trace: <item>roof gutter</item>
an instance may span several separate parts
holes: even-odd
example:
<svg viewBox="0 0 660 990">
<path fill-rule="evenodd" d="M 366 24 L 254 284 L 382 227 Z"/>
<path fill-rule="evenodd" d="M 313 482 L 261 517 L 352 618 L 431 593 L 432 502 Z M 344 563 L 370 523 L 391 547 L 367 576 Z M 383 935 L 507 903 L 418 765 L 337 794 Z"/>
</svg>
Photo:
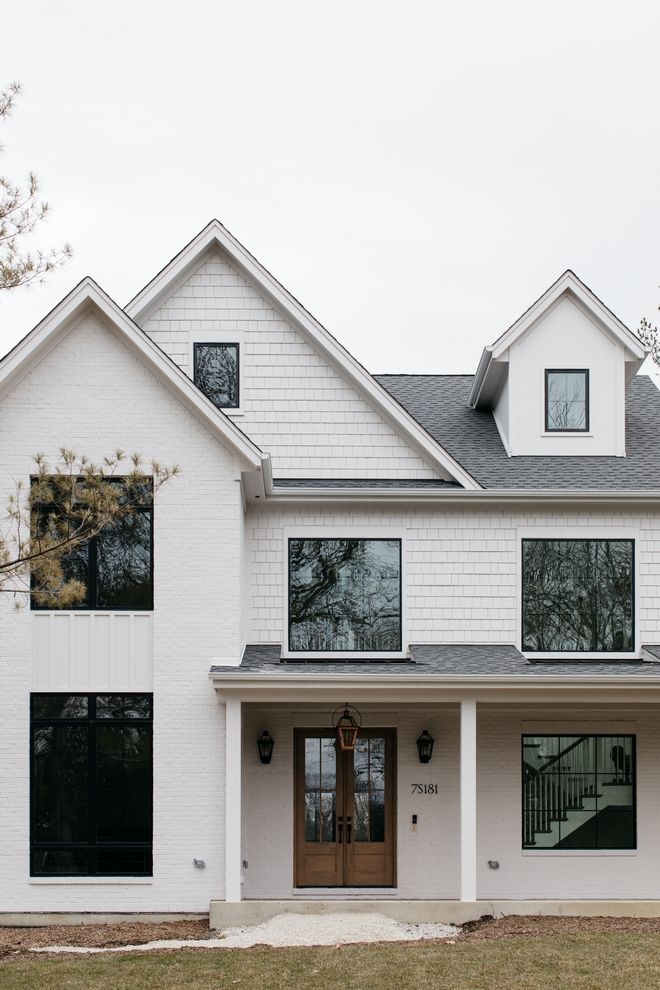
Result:
<svg viewBox="0 0 660 990">
<path fill-rule="evenodd" d="M 285 489 L 279 490 L 274 486 L 268 500 L 277 500 L 280 505 L 295 505 L 301 502 L 311 503 L 318 501 L 342 504 L 358 503 L 367 498 L 373 502 L 411 502 L 427 504 L 465 504 L 467 500 L 482 503 L 545 503 L 550 502 L 563 504 L 584 503 L 657 503 L 660 499 L 660 489 L 641 490 L 539 489 L 493 489 L 471 490 L 456 488 L 446 490 L 438 489 L 431 491 L 427 489 L 392 489 L 357 488 L 345 489 L 331 488 Z"/>
</svg>

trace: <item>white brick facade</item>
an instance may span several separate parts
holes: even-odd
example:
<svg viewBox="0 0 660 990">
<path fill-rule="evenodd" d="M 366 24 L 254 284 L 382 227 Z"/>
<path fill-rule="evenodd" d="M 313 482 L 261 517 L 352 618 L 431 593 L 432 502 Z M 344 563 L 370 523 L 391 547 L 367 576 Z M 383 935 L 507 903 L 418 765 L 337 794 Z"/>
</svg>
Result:
<svg viewBox="0 0 660 990">
<path fill-rule="evenodd" d="M 238 667 L 246 644 L 286 646 L 287 540 L 290 536 L 396 536 L 403 544 L 403 653 L 409 644 L 482 644 L 520 646 L 520 549 L 522 533 L 635 539 L 635 643 L 660 643 L 658 538 L 660 526 L 656 495 L 562 496 L 480 492 L 478 483 L 425 493 L 272 494 L 263 458 L 271 455 L 274 478 L 436 481 L 450 457 L 428 436 L 428 450 L 405 422 L 360 389 L 356 372 L 322 355 L 299 330 L 298 317 L 229 262 L 230 239 L 179 271 L 165 272 L 147 318 L 127 307 L 149 339 L 95 290 L 84 288 L 80 314 L 34 331 L 33 350 L 0 364 L 0 477 L 7 492 L 15 479 L 28 480 L 37 451 L 54 460 L 63 445 L 98 461 L 118 447 L 182 469 L 179 476 L 157 493 L 154 514 L 154 610 L 141 615 L 37 614 L 0 601 L 0 786 L 0 916 L 12 913 L 206 913 L 211 899 L 223 899 L 240 864 L 226 860 L 225 835 L 237 809 L 226 806 L 225 767 L 242 753 L 242 897 L 257 900 L 301 898 L 293 883 L 293 731 L 300 727 L 326 727 L 331 709 L 347 700 L 359 702 L 367 726 L 397 730 L 396 823 L 396 887 L 383 896 L 404 900 L 466 900 L 461 815 L 460 702 L 477 700 L 477 897 L 481 900 L 656 899 L 660 872 L 654 832 L 660 806 L 660 721 L 654 684 L 617 696 L 610 686 L 571 688 L 562 702 L 553 689 L 522 702 L 511 685 L 439 680 L 408 697 L 392 681 L 372 689 L 363 671 L 335 668 L 332 687 L 301 668 L 276 668 L 265 689 Z M 154 694 L 154 878 L 29 878 L 30 775 L 29 692 L 147 691 Z M 520 733 L 534 723 L 577 727 L 629 724 L 638 741 L 637 808 L 638 849 L 622 851 L 522 851 Z M 241 415 L 219 413 L 149 341 L 154 341 L 189 378 L 191 343 L 212 334 L 241 334 Z M 243 738 L 226 757 L 224 697 L 243 701 Z M 436 740 L 432 763 L 421 766 L 414 741 L 426 727 Z M 266 728 L 276 741 L 272 764 L 259 763 L 255 740 Z M 438 795 L 413 796 L 412 783 L 437 783 Z M 224 668 L 211 682 L 211 664 Z"/>
</svg>

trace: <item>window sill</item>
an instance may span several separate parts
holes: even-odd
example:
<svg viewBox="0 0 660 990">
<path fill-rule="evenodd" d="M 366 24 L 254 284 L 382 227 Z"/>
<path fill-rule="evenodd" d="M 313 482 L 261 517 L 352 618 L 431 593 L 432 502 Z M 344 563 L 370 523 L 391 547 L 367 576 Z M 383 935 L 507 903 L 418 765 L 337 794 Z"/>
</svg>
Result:
<svg viewBox="0 0 660 990">
<path fill-rule="evenodd" d="M 570 438 L 577 438 L 582 437 L 589 438 L 593 438 L 593 433 L 586 431 L 541 431 L 541 437 Z"/>
<path fill-rule="evenodd" d="M 346 661 L 378 661 L 382 662 L 395 661 L 410 661 L 410 654 L 406 651 L 381 651 L 358 652 L 354 651 L 317 651 L 313 652 L 301 651 L 282 651 L 280 659 L 290 661 L 304 661 L 333 662 L 340 663 Z"/>
<path fill-rule="evenodd" d="M 583 850 L 571 849 L 562 850 L 549 848 L 545 849 L 526 849 L 521 850 L 523 857 L 553 856 L 566 857 L 632 857 L 638 854 L 638 849 L 587 849 Z"/>
<path fill-rule="evenodd" d="M 524 657 L 529 661 L 561 663 L 568 662 L 573 664 L 577 662 L 590 663 L 606 663 L 615 662 L 642 663 L 639 652 L 614 652 L 610 653 L 600 652 L 532 652 L 521 650 Z"/>
<path fill-rule="evenodd" d="M 55 876 L 53 877 L 29 877 L 29 883 L 35 885 L 119 885 L 151 885 L 154 881 L 154 877 L 107 877 L 81 876 L 75 877 Z"/>
</svg>

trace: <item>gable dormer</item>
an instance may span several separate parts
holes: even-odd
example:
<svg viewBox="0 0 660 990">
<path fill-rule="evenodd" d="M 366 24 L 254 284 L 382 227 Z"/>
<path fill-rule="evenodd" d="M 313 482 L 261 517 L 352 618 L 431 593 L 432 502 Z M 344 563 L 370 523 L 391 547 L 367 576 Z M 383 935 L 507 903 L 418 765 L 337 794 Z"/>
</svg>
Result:
<svg viewBox="0 0 660 990">
<path fill-rule="evenodd" d="M 625 456 L 625 391 L 649 353 L 643 344 L 571 271 L 566 271 L 527 312 L 492 345 L 484 349 L 468 401 L 470 408 L 491 409 L 508 455 L 574 455 Z"/>
</svg>

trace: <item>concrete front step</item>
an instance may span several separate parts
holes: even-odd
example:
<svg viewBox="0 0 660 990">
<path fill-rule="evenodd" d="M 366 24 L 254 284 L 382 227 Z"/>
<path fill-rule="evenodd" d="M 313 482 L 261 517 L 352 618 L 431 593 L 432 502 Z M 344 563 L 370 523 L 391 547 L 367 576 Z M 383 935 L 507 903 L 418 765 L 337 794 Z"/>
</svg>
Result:
<svg viewBox="0 0 660 990">
<path fill-rule="evenodd" d="M 336 913 L 380 913 L 397 921 L 408 923 L 452 923 L 460 925 L 485 915 L 500 917 L 508 915 L 543 915 L 637 917 L 660 917 L 660 900 L 651 901 L 523 900 L 508 900 L 465 902 L 450 900 L 385 900 L 357 899 L 307 900 L 244 900 L 239 902 L 211 901 L 209 915 L 211 929 L 261 924 L 278 915 L 286 913 L 324 915 Z"/>
</svg>

